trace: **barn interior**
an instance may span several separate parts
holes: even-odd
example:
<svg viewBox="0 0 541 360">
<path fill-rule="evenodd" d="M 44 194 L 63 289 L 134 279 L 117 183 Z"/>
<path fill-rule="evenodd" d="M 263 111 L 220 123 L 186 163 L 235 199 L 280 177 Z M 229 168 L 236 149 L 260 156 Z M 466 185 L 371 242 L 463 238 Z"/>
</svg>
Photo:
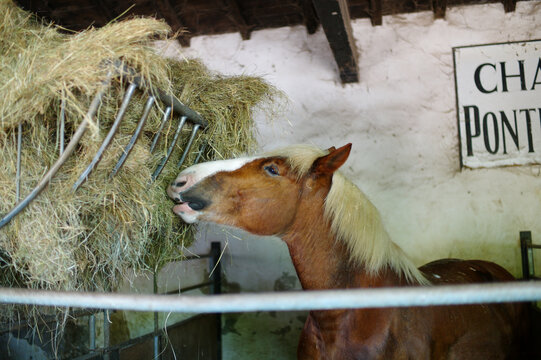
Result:
<svg viewBox="0 0 541 360">
<path fill-rule="evenodd" d="M 353 143 L 351 155 L 342 172 L 361 188 L 379 210 L 389 235 L 418 266 L 439 258 L 462 258 L 495 261 L 518 278 L 524 277 L 521 241 L 529 231 L 533 242 L 540 243 L 541 181 L 541 111 L 532 104 L 530 137 L 519 138 L 527 156 L 507 159 L 503 143 L 512 144 L 512 137 L 501 137 L 500 147 L 494 152 L 495 137 L 479 146 L 489 149 L 487 157 L 468 164 L 460 118 L 461 104 L 457 75 L 459 52 L 470 47 L 513 43 L 537 45 L 541 36 L 541 1 L 353 0 L 303 0 L 107 1 L 15 1 L 16 5 L 46 21 L 56 24 L 60 33 L 76 37 L 79 31 L 139 17 L 162 18 L 176 35 L 175 39 L 154 39 L 153 48 L 162 58 L 178 60 L 196 59 L 218 78 L 245 76 L 257 78 L 277 91 L 272 103 L 254 104 L 249 113 L 255 127 L 238 138 L 253 136 L 256 145 L 233 151 L 225 157 L 245 152 L 264 151 L 291 144 L 308 143 L 323 148 Z M 184 328 L 171 335 L 169 349 L 160 356 L 171 359 L 184 353 L 204 359 L 293 359 L 307 311 L 239 313 L 221 315 L 217 336 L 215 318 L 202 318 L 200 323 L 189 322 L 189 315 L 159 314 L 159 327 L 181 321 Z M 220 242 L 221 292 L 244 293 L 271 291 L 295 291 L 301 288 L 286 245 L 276 237 L 255 237 L 243 231 L 206 224 L 198 225 L 194 241 L 182 254 L 212 254 L 212 243 Z M 151 358 L 155 315 L 128 312 L 110 319 L 112 339 L 104 338 L 107 314 L 97 313 L 97 347 L 110 345 L 120 358 Z M 534 47 L 527 55 L 514 60 L 495 56 L 483 62 L 498 65 L 509 60 L 509 84 L 518 86 L 522 73 L 527 88 L 509 92 L 538 99 L 541 91 L 540 46 Z M 210 281 L 207 260 L 189 264 L 172 260 L 161 268 L 156 285 L 162 293 Z M 0 351 L 14 359 L 47 359 L 56 356 L 50 345 L 37 344 L 35 332 L 17 336 L 11 331 L 2 335 L 7 345 L 0 345 Z M 119 286 L 118 292 L 154 293 L 153 279 L 132 272 Z M 87 318 L 73 327 L 72 333 L 81 332 L 67 341 L 87 343 Z M 121 348 L 117 345 L 144 336 L 144 346 Z M 530 257 L 531 273 L 539 273 L 539 255 L 535 251 Z M 502 77 L 487 81 L 485 88 L 502 89 Z M 497 117 L 508 108 L 495 102 L 493 112 Z M 502 118 L 498 118 L 494 129 L 500 126 L 500 135 L 505 131 Z M 163 181 L 170 182 L 174 176 L 171 171 Z M 206 294 L 208 290 L 194 290 L 193 294 Z M 164 196 L 164 206 L 173 207 Z M 521 69 L 518 60 L 524 60 L 525 67 Z M 493 163 L 489 155 L 499 156 Z"/>
</svg>

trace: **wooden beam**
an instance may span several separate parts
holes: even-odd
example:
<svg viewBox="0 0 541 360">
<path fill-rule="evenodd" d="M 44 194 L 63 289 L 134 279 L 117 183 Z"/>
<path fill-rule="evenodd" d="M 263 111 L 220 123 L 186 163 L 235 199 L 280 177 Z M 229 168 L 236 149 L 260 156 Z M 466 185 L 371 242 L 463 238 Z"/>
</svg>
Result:
<svg viewBox="0 0 541 360">
<path fill-rule="evenodd" d="M 502 0 L 504 7 L 505 12 L 514 12 L 516 8 L 516 0 Z"/>
<path fill-rule="evenodd" d="M 159 16 L 164 19 L 171 27 L 174 32 L 179 32 L 178 40 L 181 45 L 185 47 L 189 47 L 190 45 L 191 36 L 186 33 L 179 33 L 186 29 L 179 17 L 176 11 L 169 0 L 153 0 L 154 7 L 157 11 Z"/>
<path fill-rule="evenodd" d="M 372 26 L 375 26 L 382 25 L 382 0 L 370 0 L 370 10 L 371 22 Z"/>
<path fill-rule="evenodd" d="M 432 0 L 432 5 L 435 19 L 441 19 L 445 18 L 447 2 L 447 0 Z"/>
<path fill-rule="evenodd" d="M 230 18 L 237 26 L 243 40 L 250 40 L 252 28 L 247 24 L 245 17 L 242 14 L 237 0 L 224 0 L 223 3 L 227 14 Z"/>
<path fill-rule="evenodd" d="M 349 12 L 346 0 L 313 0 L 314 7 L 324 30 L 340 72 L 340 77 L 343 83 L 359 82 L 357 59 L 357 53 L 351 27 Z"/>
<path fill-rule="evenodd" d="M 316 31 L 319 24 L 312 1 L 310 0 L 299 0 L 299 5 L 301 8 L 303 19 L 304 24 L 306 27 L 308 34 L 314 34 Z"/>
</svg>

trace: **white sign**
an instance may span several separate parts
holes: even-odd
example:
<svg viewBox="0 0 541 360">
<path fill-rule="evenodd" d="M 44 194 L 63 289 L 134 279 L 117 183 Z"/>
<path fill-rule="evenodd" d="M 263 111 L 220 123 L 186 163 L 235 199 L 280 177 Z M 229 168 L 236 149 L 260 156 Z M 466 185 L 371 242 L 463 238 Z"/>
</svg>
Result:
<svg viewBox="0 0 541 360">
<path fill-rule="evenodd" d="M 457 104 L 457 111 L 461 158 L 461 165 L 472 168 L 511 165 L 541 164 L 541 40 L 453 48 Z"/>
</svg>

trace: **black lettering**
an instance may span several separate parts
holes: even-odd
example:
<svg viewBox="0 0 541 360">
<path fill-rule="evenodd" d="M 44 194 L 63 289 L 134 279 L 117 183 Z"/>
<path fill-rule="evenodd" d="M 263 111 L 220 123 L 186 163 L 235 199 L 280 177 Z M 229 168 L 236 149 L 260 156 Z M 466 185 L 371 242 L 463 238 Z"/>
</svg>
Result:
<svg viewBox="0 0 541 360">
<path fill-rule="evenodd" d="M 489 112 L 484 115 L 483 120 L 483 135 L 484 139 L 485 147 L 488 152 L 495 155 L 498 151 L 499 145 L 499 133 L 496 115 L 491 112 Z M 493 128 L 494 136 L 494 149 L 491 148 L 490 143 L 489 133 L 488 126 L 489 120 L 488 122 L 489 115 L 492 119 Z"/>
<path fill-rule="evenodd" d="M 532 86 L 530 90 L 535 90 L 535 86 L 538 84 L 540 84 L 541 86 L 541 81 L 537 81 L 537 78 L 540 73 L 541 67 L 541 58 L 539 58 L 539 59 L 535 75 L 533 81 Z"/>
<path fill-rule="evenodd" d="M 533 143 L 532 137 L 533 139 L 532 132 L 532 127 L 531 122 L 530 111 L 535 111 L 535 109 L 520 109 L 519 112 L 524 112 L 526 120 L 527 133 L 528 139 L 528 152 L 533 154 L 534 150 Z"/>
<path fill-rule="evenodd" d="M 467 156 L 473 156 L 472 142 L 472 138 L 480 136 L 480 127 L 479 110 L 477 106 L 473 105 L 471 106 L 464 106 L 465 122 L 466 136 Z M 470 109 L 474 110 L 473 111 L 474 133 L 472 133 L 472 128 L 470 114 Z"/>
<path fill-rule="evenodd" d="M 489 63 L 485 63 L 480 65 L 476 68 L 474 75 L 474 78 L 475 84 L 478 90 L 483 93 L 491 93 L 497 91 L 497 86 L 490 90 L 485 89 L 482 84 L 481 81 L 480 74 L 483 67 L 488 66 L 492 67 L 495 71 L 496 69 L 496 65 Z"/>
<path fill-rule="evenodd" d="M 506 73 L 505 62 L 500 62 L 501 73 L 502 81 L 502 92 L 508 92 L 507 79 L 507 78 L 518 77 L 520 78 L 521 84 L 521 90 L 526 90 L 524 66 L 524 60 L 518 60 L 519 70 L 519 74 L 511 75 L 507 75 Z"/>
<path fill-rule="evenodd" d="M 540 130 L 541 128 L 541 108 L 538 108 L 539 114 Z"/>
<path fill-rule="evenodd" d="M 507 154 L 506 139 L 506 128 L 517 148 L 518 151 L 519 147 L 519 141 L 517 125 L 517 121 L 516 110 L 513 110 L 514 118 L 514 131 L 504 111 L 500 111 L 501 119 L 502 134 L 503 144 L 503 150 L 504 154 Z"/>
</svg>

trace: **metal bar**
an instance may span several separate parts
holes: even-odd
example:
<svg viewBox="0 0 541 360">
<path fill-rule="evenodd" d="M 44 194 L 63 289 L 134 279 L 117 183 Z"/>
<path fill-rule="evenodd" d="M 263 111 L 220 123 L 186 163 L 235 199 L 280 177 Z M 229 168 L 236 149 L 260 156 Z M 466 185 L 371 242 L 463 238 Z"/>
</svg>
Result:
<svg viewBox="0 0 541 360">
<path fill-rule="evenodd" d="M 172 109 L 171 107 L 167 107 L 164 112 L 163 119 L 158 130 L 154 136 L 150 147 L 150 153 L 153 153 L 161 134 L 165 125 L 169 119 L 171 115 Z"/>
<path fill-rule="evenodd" d="M 0 303 L 26 304 L 47 306 L 80 307 L 154 312 L 207 313 L 218 313 L 267 311 L 318 310 L 354 308 L 402 307 L 419 306 L 520 302 L 541 300 L 541 281 L 520 281 L 501 283 L 415 287 L 304 291 L 292 292 L 271 292 L 252 294 L 226 294 L 207 296 L 127 294 L 113 293 L 69 292 L 7 288 L 0 288 Z"/>
<path fill-rule="evenodd" d="M 59 156 L 60 154 L 61 156 L 64 151 L 64 145 L 65 125 L 65 100 L 64 96 L 62 96 L 61 103 L 60 122 L 60 126 L 59 135 L 57 135 L 57 136 L 59 140 Z"/>
<path fill-rule="evenodd" d="M 153 331 L 154 336 L 153 338 L 154 360 L 159 360 L 160 358 L 160 352 L 159 329 L 159 314 L 158 312 L 154 312 L 154 333 Z M 156 269 L 153 273 L 153 293 L 156 294 L 158 293 L 157 274 Z"/>
<path fill-rule="evenodd" d="M 211 243 L 211 251 L 212 257 L 210 263 L 210 270 L 212 282 L 211 291 L 213 295 L 222 294 L 221 285 L 221 265 L 220 261 L 222 253 L 221 246 L 220 242 L 215 241 Z M 220 313 L 215 314 L 216 318 L 216 323 L 217 332 L 216 336 L 217 346 L 217 359 L 220 360 L 222 359 L 222 319 L 222 314 Z"/>
<path fill-rule="evenodd" d="M 200 148 L 200 149 L 196 158 L 194 161 L 194 164 L 200 163 L 199 162 L 205 151 L 208 145 L 207 141 L 204 141 Z"/>
<path fill-rule="evenodd" d="M 186 116 L 192 123 L 197 124 L 204 128 L 208 127 L 208 122 L 198 113 L 183 103 L 171 94 L 168 94 L 158 88 L 147 86 L 152 94 L 153 94 L 162 102 L 167 106 L 172 108 L 174 112 L 182 116 Z M 142 88 L 142 80 L 141 76 L 137 75 L 135 70 L 118 61 L 115 65 L 117 66 L 118 70 L 129 76 L 131 81 L 136 84 L 140 88 Z"/>
<path fill-rule="evenodd" d="M 122 166 L 130 153 L 138 138 L 151 110 L 153 105 L 154 105 L 155 99 L 153 96 L 150 96 L 147 101 L 141 118 L 138 123 L 137 127 L 134 132 L 130 140 L 126 146 L 122 154 L 117 163 L 113 169 L 110 176 L 115 176 Z"/>
<path fill-rule="evenodd" d="M 31 327 L 29 324 L 33 322 L 27 318 L 21 317 L 23 318 L 18 318 L 16 323 L 13 322 L 0 324 L 0 335 L 9 332 L 17 330 L 22 331 Z M 53 324 L 58 322 L 58 318 L 54 315 L 41 315 L 36 323 L 38 327 L 42 326 L 51 327 Z M 89 310 L 76 310 L 72 312 L 70 308 L 70 318 L 76 318 L 84 316 L 91 316 L 89 315 L 99 312 L 95 309 Z"/>
<path fill-rule="evenodd" d="M 527 280 L 531 279 L 531 268 L 529 252 L 532 251 L 528 249 L 532 244 L 531 231 L 521 231 L 520 234 L 521 253 L 522 265 L 522 270 L 523 278 Z"/>
<path fill-rule="evenodd" d="M 541 245 L 537 244 L 531 244 L 527 246 L 529 247 L 527 248 L 534 249 L 541 249 Z"/>
<path fill-rule="evenodd" d="M 112 126 L 99 149 L 89 165 L 83 172 L 78 179 L 74 184 L 72 188 L 73 191 L 76 191 L 79 187 L 87 178 L 95 166 L 100 160 L 103 153 L 110 143 L 127 109 L 127 107 L 132 96 L 138 85 L 131 83 L 126 92 L 116 118 Z"/>
<path fill-rule="evenodd" d="M 206 282 L 201 283 L 194 285 L 185 287 L 175 290 L 169 291 L 162 294 L 166 295 L 171 295 L 178 294 L 205 287 L 213 285 L 213 283 L 212 281 L 208 281 Z"/>
<path fill-rule="evenodd" d="M 535 271 L 533 259 L 532 242 L 532 231 L 520 231 L 520 253 L 522 260 L 522 277 L 527 280 L 529 280 L 535 275 Z"/>
<path fill-rule="evenodd" d="M 96 348 L 96 335 L 95 320 L 95 316 L 96 315 L 92 314 L 89 317 L 89 350 L 93 352 Z"/>
<path fill-rule="evenodd" d="M 17 149 L 16 170 L 16 201 L 18 202 L 20 199 L 20 192 L 21 170 L 21 164 L 22 142 L 22 124 L 20 123 L 18 124 L 17 137 Z"/>
<path fill-rule="evenodd" d="M 181 167 L 186 159 L 194 140 L 198 130 L 199 130 L 200 126 L 199 124 L 194 124 L 190 138 L 188 142 L 180 160 L 176 167 L 180 168 Z"/>
<path fill-rule="evenodd" d="M 77 129 L 62 155 L 58 159 L 52 166 L 35 188 L 9 212 L 0 220 L 0 228 L 7 224 L 10 220 L 24 209 L 50 182 L 52 178 L 73 152 L 80 139 L 85 132 L 88 126 L 88 124 L 97 111 L 104 93 L 105 92 L 105 88 L 109 83 L 112 75 L 109 73 L 103 89 L 99 91 L 93 100 L 83 120 Z"/>
<path fill-rule="evenodd" d="M 209 254 L 202 254 L 204 255 L 200 255 L 186 256 L 179 260 L 180 261 L 201 260 L 200 259 L 210 258 L 213 255 Z"/>
<path fill-rule="evenodd" d="M 191 122 L 205 128 L 208 126 L 208 122 L 198 113 L 189 107 L 185 105 L 173 96 L 166 93 L 159 89 L 153 89 L 153 93 L 156 93 L 157 97 L 167 106 L 171 106 L 173 109 L 173 111 L 184 116 L 188 117 Z"/>
<path fill-rule="evenodd" d="M 211 294 L 222 294 L 221 287 L 221 265 L 220 261 L 221 253 L 221 243 L 215 241 L 211 243 L 211 253 L 212 257 L 209 265 L 210 269 L 209 270 L 211 274 L 212 283 Z"/>
<path fill-rule="evenodd" d="M 104 313 L 103 327 L 104 333 L 103 338 L 104 344 L 103 348 L 109 348 L 110 346 L 110 331 L 109 314 L 109 310 L 111 309 L 104 309 L 103 313 Z M 109 353 L 107 352 L 103 354 L 103 359 L 105 360 L 109 360 Z"/>
<path fill-rule="evenodd" d="M 152 181 L 154 181 L 159 175 L 165 166 L 170 157 L 171 154 L 178 140 L 178 138 L 183 127 L 186 122 L 187 118 L 186 116 L 182 116 L 178 125 L 172 141 L 168 149 L 166 156 L 162 158 L 161 162 L 160 163 L 155 171 L 152 175 Z"/>
</svg>

